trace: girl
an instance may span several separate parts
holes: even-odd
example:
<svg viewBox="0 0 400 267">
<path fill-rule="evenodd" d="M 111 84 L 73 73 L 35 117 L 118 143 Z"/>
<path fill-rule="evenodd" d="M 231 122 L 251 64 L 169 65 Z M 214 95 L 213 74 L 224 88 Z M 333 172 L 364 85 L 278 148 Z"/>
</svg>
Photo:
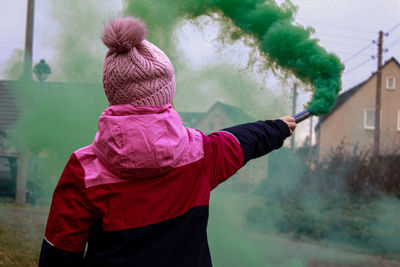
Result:
<svg viewBox="0 0 400 267">
<path fill-rule="evenodd" d="M 179 116 L 172 106 L 175 90 L 174 69 L 167 56 L 158 48 L 144 39 L 146 30 L 143 22 L 131 17 L 113 19 L 105 27 L 102 40 L 109 49 L 105 57 L 103 68 L 103 86 L 109 105 L 99 118 L 99 129 L 92 144 L 75 151 L 68 161 L 54 192 L 41 252 L 39 266 L 199 266 L 212 266 L 206 232 L 210 191 L 230 177 L 250 160 L 261 156 L 282 146 L 284 139 L 291 135 L 296 126 L 293 118 L 289 116 L 270 121 L 260 121 L 239 125 L 206 135 L 197 130 L 184 127 Z"/>
</svg>

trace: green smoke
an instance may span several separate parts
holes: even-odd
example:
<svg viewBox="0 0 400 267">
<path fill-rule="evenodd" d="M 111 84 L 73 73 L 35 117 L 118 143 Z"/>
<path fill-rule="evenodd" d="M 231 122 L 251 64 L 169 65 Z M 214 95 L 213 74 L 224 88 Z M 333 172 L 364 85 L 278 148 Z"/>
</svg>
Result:
<svg viewBox="0 0 400 267">
<path fill-rule="evenodd" d="M 236 28 L 228 32 L 233 40 L 248 36 L 253 37 L 255 41 L 254 45 L 259 48 L 270 63 L 294 74 L 297 78 L 306 83 L 311 84 L 314 94 L 307 108 L 314 115 L 328 113 L 334 104 L 341 87 L 340 77 L 344 67 L 337 56 L 329 53 L 318 44 L 318 40 L 310 37 L 313 30 L 294 24 L 294 15 L 297 8 L 289 1 L 285 1 L 281 6 L 272 0 L 249 0 L 245 1 L 239 0 L 171 0 L 167 1 L 157 0 L 151 2 L 142 0 L 143 1 L 128 1 L 127 13 L 140 15 L 149 25 L 151 30 L 155 29 L 154 35 L 166 37 L 177 24 L 180 18 L 195 18 L 202 15 L 208 15 L 221 14 L 221 19 L 233 24 Z M 156 22 L 161 12 L 169 15 L 163 23 Z"/>
<path fill-rule="evenodd" d="M 74 150 L 87 145 L 91 143 L 97 127 L 97 119 L 106 105 L 100 84 L 48 83 L 41 83 L 24 80 L 20 80 L 13 83 L 18 98 L 21 111 L 17 125 L 8 131 L 12 146 L 25 156 L 28 166 L 28 190 L 32 201 L 41 201 L 46 202 L 50 200 L 51 193 L 68 158 Z"/>
<path fill-rule="evenodd" d="M 20 79 L 23 68 L 23 53 L 18 51 L 9 61 L 5 74 L 8 79 L 15 80 L 11 89 L 15 93 L 20 111 L 18 123 L 8 130 L 8 140 L 13 150 L 18 151 L 26 158 L 28 175 L 28 189 L 30 198 L 39 202 L 47 202 L 51 199 L 51 195 L 68 158 L 74 150 L 91 143 L 97 128 L 98 117 L 107 105 L 106 99 L 101 84 L 101 73 L 102 61 L 106 50 L 99 39 L 104 23 L 111 16 L 109 0 L 96 1 L 96 9 L 93 4 L 86 1 L 71 1 L 63 3 L 59 1 L 52 1 L 48 7 L 53 17 L 50 23 L 59 27 L 55 37 L 53 32 L 48 33 L 50 41 L 46 43 L 48 47 L 54 49 L 54 53 L 48 62 L 52 70 L 48 81 L 41 83 L 29 80 Z"/>
<path fill-rule="evenodd" d="M 3 74 L 9 79 L 13 80 L 17 79 L 21 77 L 23 73 L 24 63 L 24 51 L 20 49 L 15 49 L 12 54 L 11 56 L 6 63 L 6 69 L 5 69 Z"/>
<path fill-rule="evenodd" d="M 178 87 L 176 96 L 174 102 L 179 111 L 195 111 L 204 112 L 210 108 L 217 101 L 230 104 L 242 108 L 249 115 L 258 120 L 261 113 L 263 118 L 276 118 L 288 112 L 285 109 L 285 102 L 271 91 L 262 88 L 251 73 L 241 73 L 238 67 L 233 65 L 220 63 L 212 66 L 207 66 L 200 70 L 195 71 L 187 68 L 179 71 L 179 75 L 177 81 Z"/>
<path fill-rule="evenodd" d="M 51 80 L 86 83 L 101 83 L 101 77 L 102 63 L 106 49 L 99 39 L 105 22 L 113 15 L 112 13 L 115 8 L 115 1 L 109 1 L 103 0 L 95 1 L 64 1 L 50 0 L 51 14 L 53 18 L 52 23 L 56 24 L 60 28 L 60 32 L 54 39 L 52 44 L 56 51 L 56 56 L 54 62 L 55 68 L 52 68 L 54 74 L 50 76 Z"/>
<path fill-rule="evenodd" d="M 309 39 L 311 33 L 311 29 L 305 29 L 300 26 L 293 26 L 287 21 L 281 21 L 274 24 L 263 36 L 262 49 L 269 54 L 272 59 L 279 65 L 292 71 L 298 78 L 304 82 L 311 83 L 314 93 L 312 99 L 308 105 L 307 109 L 313 114 L 319 114 L 328 113 L 334 104 L 341 88 L 341 83 L 340 79 L 341 73 L 344 68 L 339 59 L 333 54 L 328 54 L 325 49 L 319 46 L 316 39 Z"/>
</svg>

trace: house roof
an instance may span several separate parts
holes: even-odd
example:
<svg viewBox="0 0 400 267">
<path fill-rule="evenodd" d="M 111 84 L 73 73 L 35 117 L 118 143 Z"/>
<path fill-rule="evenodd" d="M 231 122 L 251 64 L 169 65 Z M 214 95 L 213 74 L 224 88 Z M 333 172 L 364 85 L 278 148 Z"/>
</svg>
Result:
<svg viewBox="0 0 400 267">
<path fill-rule="evenodd" d="M 205 112 L 179 112 L 179 114 L 181 118 L 183 123 L 187 123 L 190 125 L 188 126 L 194 127 L 198 122 L 202 120 L 207 113 Z"/>
<path fill-rule="evenodd" d="M 15 91 L 13 90 L 12 81 L 0 81 L 0 134 L 5 135 L 7 128 L 16 122 L 19 114 L 19 110 L 16 99 Z"/>
<path fill-rule="evenodd" d="M 190 127 L 196 127 L 196 125 L 202 121 L 207 115 L 211 113 L 218 107 L 220 107 L 226 114 L 230 120 L 236 123 L 243 123 L 252 121 L 255 119 L 250 116 L 244 111 L 241 108 L 217 101 L 207 112 L 179 112 L 179 114 L 183 122 L 184 123 L 188 123 Z"/>
<path fill-rule="evenodd" d="M 368 82 L 376 75 L 375 71 L 369 78 L 353 87 L 338 96 L 338 97 L 335 104 L 331 110 L 331 112 L 327 114 L 321 115 L 319 118 L 318 124 L 316 125 L 316 129 L 318 130 L 321 124 L 329 117 L 341 106 L 350 98 L 357 92 Z M 393 56 L 392 58 L 385 62 L 382 68 L 386 67 L 389 63 L 393 62 L 396 63 L 399 68 L 400 68 L 400 64 Z"/>
<path fill-rule="evenodd" d="M 230 119 L 238 123 L 243 123 L 252 121 L 255 119 L 250 116 L 244 111 L 241 108 L 224 103 L 217 101 L 209 110 L 207 113 L 211 113 L 215 108 L 220 107 L 224 110 Z"/>
</svg>

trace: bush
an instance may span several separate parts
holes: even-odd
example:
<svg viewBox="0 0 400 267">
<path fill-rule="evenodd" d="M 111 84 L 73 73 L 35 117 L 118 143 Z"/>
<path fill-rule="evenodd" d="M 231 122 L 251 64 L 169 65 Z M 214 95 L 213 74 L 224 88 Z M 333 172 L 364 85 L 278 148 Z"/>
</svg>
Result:
<svg viewBox="0 0 400 267">
<path fill-rule="evenodd" d="M 325 241 L 354 246 L 369 253 L 400 256 L 400 229 L 397 225 L 397 221 L 400 215 L 399 208 L 400 202 L 398 198 L 400 190 L 400 157 L 395 155 L 387 156 L 374 160 L 370 159 L 367 153 L 356 149 L 349 155 L 342 146 L 331 152 L 331 157 L 321 162 L 309 160 L 306 165 L 303 160 L 310 150 L 304 149 L 294 153 L 287 149 L 274 154 L 274 158 L 270 158 L 270 167 L 269 178 L 263 181 L 258 193 L 263 195 L 265 200 L 264 205 L 255 206 L 248 210 L 246 218 L 248 222 L 259 227 L 268 232 L 275 231 L 279 233 L 288 235 L 294 239 L 307 239 L 317 241 Z"/>
</svg>

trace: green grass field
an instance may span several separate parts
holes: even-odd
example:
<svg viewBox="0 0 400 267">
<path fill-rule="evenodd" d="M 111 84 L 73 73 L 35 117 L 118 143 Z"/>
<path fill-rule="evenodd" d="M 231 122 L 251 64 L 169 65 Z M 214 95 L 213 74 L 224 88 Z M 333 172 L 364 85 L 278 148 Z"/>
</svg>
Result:
<svg viewBox="0 0 400 267">
<path fill-rule="evenodd" d="M 210 217 L 208 231 L 209 241 L 214 267 L 268 267 L 337 266 L 400 266 L 400 262 L 384 261 L 376 257 L 353 253 L 348 249 L 331 248 L 326 245 L 295 242 L 280 236 L 265 235 L 247 227 L 243 215 L 247 208 L 256 202 L 257 198 L 241 193 L 224 192 L 217 189 L 213 192 L 210 207 Z M 47 217 L 48 207 L 19 206 L 15 204 L 5 203 L 0 203 L 0 266 L 14 267 L 37 266 L 37 263 Z M 313 265 L 313 262 L 328 263 L 336 263 L 336 265 Z M 365 265 L 364 262 L 377 262 L 377 265 Z"/>
<path fill-rule="evenodd" d="M 220 191 L 216 190 L 212 195 L 210 206 L 210 217 L 208 231 L 210 246 L 214 265 L 218 267 L 260 266 L 283 267 L 322 266 L 350 266 L 354 267 L 359 266 L 400 266 L 400 262 L 388 261 L 379 257 L 374 257 L 357 253 L 357 249 L 350 247 L 338 247 L 332 244 L 310 243 L 295 242 L 278 235 L 266 235 L 248 228 L 245 222 L 244 214 L 247 208 L 260 199 L 245 194 Z M 323 265 L 325 264 L 335 264 L 333 265 Z"/>
<path fill-rule="evenodd" d="M 45 224 L 47 218 L 48 208 L 25 206 L 20 206 L 15 204 L 5 203 L 0 203 L 0 266 L 14 267 L 37 266 L 41 242 L 43 240 L 43 236 Z"/>
</svg>

